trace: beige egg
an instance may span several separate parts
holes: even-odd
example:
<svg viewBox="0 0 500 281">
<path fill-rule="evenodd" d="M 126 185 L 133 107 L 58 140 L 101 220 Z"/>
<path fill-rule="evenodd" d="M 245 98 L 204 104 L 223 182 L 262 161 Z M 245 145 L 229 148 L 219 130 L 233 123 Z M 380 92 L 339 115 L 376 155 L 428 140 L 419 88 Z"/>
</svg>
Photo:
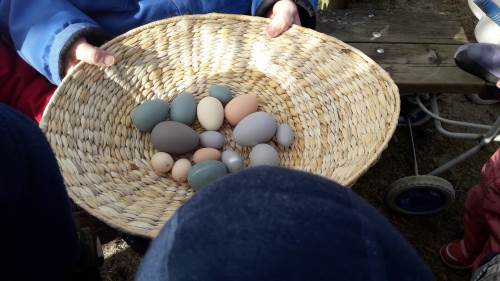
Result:
<svg viewBox="0 0 500 281">
<path fill-rule="evenodd" d="M 212 148 L 201 148 L 194 153 L 193 158 L 193 163 L 197 163 L 208 160 L 220 160 L 221 156 L 221 152 L 219 150 Z"/>
<path fill-rule="evenodd" d="M 217 99 L 213 97 L 204 97 L 199 103 L 197 109 L 197 113 L 198 119 L 201 125 L 207 130 L 211 131 L 215 131 L 219 129 L 222 125 L 224 120 L 224 109 L 222 103 Z"/>
<path fill-rule="evenodd" d="M 156 174 L 160 176 L 167 176 L 169 171 L 171 170 L 174 163 L 173 159 L 170 154 L 163 152 L 159 152 L 155 154 L 154 154 L 151 160 L 151 164 Z"/>
<path fill-rule="evenodd" d="M 246 95 L 241 95 L 233 99 L 226 105 L 225 110 L 225 118 L 232 126 L 236 126 L 242 119 L 252 113 L 256 112 L 258 108 L 258 100 L 256 95 L 252 94 L 244 94 Z"/>
<path fill-rule="evenodd" d="M 172 176 L 175 181 L 180 182 L 186 182 L 187 180 L 188 175 L 189 171 L 191 168 L 191 162 L 187 159 L 180 159 L 175 162 L 175 163 L 172 169 Z"/>
</svg>

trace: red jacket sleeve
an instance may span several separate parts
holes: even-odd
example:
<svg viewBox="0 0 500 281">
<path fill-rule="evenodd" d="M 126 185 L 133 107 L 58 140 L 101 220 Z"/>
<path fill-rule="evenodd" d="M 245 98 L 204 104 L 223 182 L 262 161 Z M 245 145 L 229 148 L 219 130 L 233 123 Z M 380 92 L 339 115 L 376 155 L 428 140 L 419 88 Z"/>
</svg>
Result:
<svg viewBox="0 0 500 281">
<path fill-rule="evenodd" d="M 488 225 L 490 232 L 490 237 L 488 242 L 487 242 L 492 252 L 496 252 L 500 253 L 500 147 L 482 168 L 481 185 L 484 191 L 484 198 L 483 207 L 485 215 L 485 219 Z"/>
<path fill-rule="evenodd" d="M 6 41 L 0 38 L 0 103 L 4 103 L 11 106 L 24 113 L 37 122 L 41 120 L 42 114 L 55 89 L 53 85 L 34 69 L 22 60 Z"/>
</svg>

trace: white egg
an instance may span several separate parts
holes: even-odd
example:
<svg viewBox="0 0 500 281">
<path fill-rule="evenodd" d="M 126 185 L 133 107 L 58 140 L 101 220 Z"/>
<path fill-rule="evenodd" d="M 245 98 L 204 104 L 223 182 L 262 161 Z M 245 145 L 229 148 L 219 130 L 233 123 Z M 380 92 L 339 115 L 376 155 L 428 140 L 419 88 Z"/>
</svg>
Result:
<svg viewBox="0 0 500 281">
<path fill-rule="evenodd" d="M 211 131 L 215 131 L 219 129 L 222 125 L 224 120 L 224 109 L 222 103 L 217 99 L 213 97 L 204 97 L 199 103 L 197 109 L 197 113 L 198 119 L 201 125 L 207 130 Z"/>
<path fill-rule="evenodd" d="M 170 154 L 163 152 L 159 152 L 155 154 L 154 154 L 151 160 L 151 164 L 153 168 L 154 171 L 160 176 L 166 176 L 170 170 L 171 170 L 174 163 L 173 159 Z"/>
<path fill-rule="evenodd" d="M 175 181 L 180 182 L 185 182 L 187 181 L 188 173 L 192 166 L 190 161 L 187 159 L 180 159 L 175 162 L 175 163 L 172 169 L 172 176 Z"/>
</svg>

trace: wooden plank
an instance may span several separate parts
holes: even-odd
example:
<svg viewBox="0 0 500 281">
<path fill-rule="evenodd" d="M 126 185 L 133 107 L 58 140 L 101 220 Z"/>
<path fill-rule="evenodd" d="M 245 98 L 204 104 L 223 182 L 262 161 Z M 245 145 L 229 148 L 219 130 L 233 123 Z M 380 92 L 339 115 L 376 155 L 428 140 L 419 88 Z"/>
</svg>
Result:
<svg viewBox="0 0 500 281">
<path fill-rule="evenodd" d="M 429 66 L 455 66 L 454 55 L 458 47 L 455 45 L 431 44 L 400 44 L 366 43 L 351 43 L 350 45 L 360 50 L 380 64 L 405 64 Z"/>
<path fill-rule="evenodd" d="M 452 66 L 430 67 L 426 66 L 406 65 L 381 65 L 391 76 L 398 86 L 402 95 L 420 93 L 435 93 L 458 94 L 465 94 L 476 93 L 484 87 L 483 81 L 457 68 Z"/>
<path fill-rule="evenodd" d="M 318 30 L 334 36 L 361 50 L 387 70 L 400 89 L 401 94 L 430 93 L 464 94 L 477 92 L 484 86 L 484 82 L 480 79 L 461 70 L 455 66 L 454 54 L 459 46 L 468 41 L 460 23 L 453 17 L 449 15 L 421 12 L 416 13 L 398 10 L 382 11 L 375 11 L 373 17 L 368 17 L 368 10 L 357 10 L 341 11 L 337 10 L 335 16 L 320 19 Z M 372 32 L 381 32 L 381 37 L 375 39 Z"/>
<path fill-rule="evenodd" d="M 454 56 L 457 46 L 453 45 L 431 44 L 387 44 L 365 43 L 353 43 L 352 45 L 366 54 L 386 69 L 399 87 L 402 94 L 411 94 L 419 92 L 458 94 L 473 93 L 478 91 L 484 86 L 484 82 L 480 79 L 463 71 L 455 66 Z M 383 53 L 376 51 L 383 48 Z"/>
<path fill-rule="evenodd" d="M 317 30 L 335 37 L 346 42 L 403 43 L 436 44 L 462 44 L 468 42 L 466 35 L 459 21 L 452 14 L 439 14 L 432 12 L 418 12 L 403 10 L 377 10 L 370 12 L 365 9 L 351 9 L 347 10 L 335 10 L 330 15 L 321 17 L 318 22 Z M 368 16 L 373 13 L 373 17 Z"/>
</svg>

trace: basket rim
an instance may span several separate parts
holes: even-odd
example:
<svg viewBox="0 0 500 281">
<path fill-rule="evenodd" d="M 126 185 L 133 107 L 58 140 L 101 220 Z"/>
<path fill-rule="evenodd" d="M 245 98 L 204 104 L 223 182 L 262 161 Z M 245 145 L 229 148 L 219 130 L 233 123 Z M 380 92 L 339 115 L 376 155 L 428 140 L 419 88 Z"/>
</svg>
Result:
<svg viewBox="0 0 500 281">
<path fill-rule="evenodd" d="M 395 95 L 394 109 L 394 115 L 391 124 L 387 128 L 387 133 L 385 138 L 379 147 L 359 170 L 348 178 L 341 184 L 350 187 L 377 162 L 383 152 L 387 147 L 397 127 L 397 122 L 400 111 L 400 97 L 398 87 L 385 69 L 384 69 L 372 59 L 358 49 L 332 36 L 311 29 L 296 25 L 292 25 L 291 29 L 297 29 L 302 33 L 321 39 L 327 42 L 332 42 L 348 49 L 364 60 L 368 65 L 375 68 L 380 76 L 387 84 L 388 91 Z M 269 23 L 270 19 L 261 17 L 244 15 L 212 13 L 207 14 L 185 15 L 171 17 L 166 19 L 155 21 L 145 25 L 135 28 L 116 37 L 102 45 L 101 48 L 105 49 L 117 42 L 129 37 L 133 36 L 145 30 L 150 29 L 156 26 L 163 25 L 183 20 L 209 20 L 213 19 L 246 21 L 250 21 L 264 23 Z M 65 76 L 50 99 L 43 113 L 39 126 L 46 133 L 48 125 L 48 113 L 55 104 L 59 97 L 64 94 L 61 86 L 66 84 L 75 77 L 75 73 L 79 70 L 85 67 L 94 67 L 80 61 L 69 74 Z M 69 192 L 70 197 L 82 208 L 97 218 L 118 229 L 136 235 L 144 237 L 148 237 L 146 234 L 124 228 L 116 224 L 111 220 L 105 218 L 93 209 L 85 204 L 76 196 Z M 281 36 L 287 36 L 285 31 Z"/>
</svg>

